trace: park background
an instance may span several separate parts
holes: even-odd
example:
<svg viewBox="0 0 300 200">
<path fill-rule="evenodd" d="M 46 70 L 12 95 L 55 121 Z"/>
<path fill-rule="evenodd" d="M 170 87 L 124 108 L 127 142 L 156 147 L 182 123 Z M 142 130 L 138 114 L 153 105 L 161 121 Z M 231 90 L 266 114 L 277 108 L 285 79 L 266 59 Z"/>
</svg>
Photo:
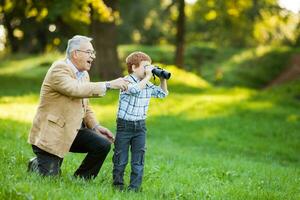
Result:
<svg viewBox="0 0 300 200">
<path fill-rule="evenodd" d="M 0 199 L 300 199 L 300 79 L 300 4 L 299 0 L 161 0 L 102 0 L 0 0 L 0 186 Z M 93 81 L 114 79 L 125 74 L 124 58 L 131 52 L 138 50 L 148 53 L 156 64 L 170 71 L 173 77 L 168 81 L 170 94 L 165 100 L 151 100 L 147 124 L 147 146 L 143 192 L 135 193 L 114 191 L 112 187 L 112 172 L 111 151 L 96 180 L 87 182 L 73 178 L 72 175 L 85 155 L 67 154 L 62 167 L 62 176 L 58 178 L 44 178 L 26 172 L 28 160 L 34 156 L 30 146 L 26 141 L 39 99 L 39 92 L 43 78 L 53 61 L 64 58 L 64 53 L 68 39 L 77 34 L 87 35 L 94 38 L 93 43 L 97 53 L 97 58 L 90 73 Z M 102 124 L 115 132 L 115 120 L 118 101 L 118 91 L 110 91 L 104 98 L 91 100 L 91 104 Z M 127 184 L 130 170 L 128 165 L 125 176 Z M 159 84 L 157 79 L 152 81 Z"/>
</svg>

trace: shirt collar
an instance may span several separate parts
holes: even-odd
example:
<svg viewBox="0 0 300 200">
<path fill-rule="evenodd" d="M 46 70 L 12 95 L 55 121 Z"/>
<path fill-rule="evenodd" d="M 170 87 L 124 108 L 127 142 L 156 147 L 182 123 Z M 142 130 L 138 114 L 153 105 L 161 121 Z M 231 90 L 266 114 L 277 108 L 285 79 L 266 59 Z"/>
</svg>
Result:
<svg viewBox="0 0 300 200">
<path fill-rule="evenodd" d="M 77 79 L 81 79 L 83 77 L 84 73 L 84 70 L 83 72 L 79 71 L 75 65 L 73 64 L 71 60 L 67 58 L 66 60 L 67 64 L 69 64 L 71 67 L 77 78 Z"/>
<path fill-rule="evenodd" d="M 137 83 L 141 81 L 133 74 L 128 75 L 132 78 L 130 79 L 134 79 L 132 80 Z"/>
<path fill-rule="evenodd" d="M 130 76 L 131 78 L 135 83 L 138 83 L 142 80 L 140 80 L 133 74 L 129 74 L 129 78 Z M 147 86 L 151 86 L 151 82 L 147 82 L 146 84 Z"/>
</svg>

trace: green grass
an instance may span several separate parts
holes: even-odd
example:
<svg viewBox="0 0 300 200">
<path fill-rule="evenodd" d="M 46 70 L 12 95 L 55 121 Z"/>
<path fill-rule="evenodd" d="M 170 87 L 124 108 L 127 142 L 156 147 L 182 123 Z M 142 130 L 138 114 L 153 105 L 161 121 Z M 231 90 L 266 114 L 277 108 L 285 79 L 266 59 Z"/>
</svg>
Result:
<svg viewBox="0 0 300 200">
<path fill-rule="evenodd" d="M 262 88 L 269 84 L 272 80 L 278 76 L 286 67 L 291 67 L 287 64 L 289 64 L 289 60 L 294 54 L 299 52 L 299 49 L 294 49 L 290 47 L 280 47 L 262 46 L 257 47 L 245 49 L 216 49 L 215 52 L 214 57 L 206 62 L 201 66 L 200 73 L 208 80 L 222 86 L 241 86 L 255 88 Z"/>
<path fill-rule="evenodd" d="M 295 81 L 286 85 L 262 91 L 242 87 L 226 88 L 216 88 L 194 74 L 180 70 L 173 66 L 166 67 L 174 74 L 169 83 L 170 95 L 164 100 L 152 99 L 147 122 L 147 147 L 145 167 L 145 173 L 142 193 L 117 192 L 111 188 L 112 178 L 112 151 L 109 155 L 97 179 L 87 182 L 71 178 L 73 173 L 83 159 L 83 154 L 68 154 L 64 160 L 62 167 L 62 178 L 43 178 L 34 174 L 28 174 L 26 170 L 28 160 L 34 156 L 29 145 L 26 141 L 31 124 L 38 102 L 40 86 L 48 64 L 61 56 L 56 54 L 49 55 L 14 57 L 0 61 L 0 174 L 0 199 L 189 199 L 300 199 L 300 193 L 300 131 L 300 81 Z M 112 90 L 103 99 L 93 99 L 91 103 L 100 122 L 115 132 L 115 121 L 118 93 Z M 127 184 L 130 171 L 128 165 L 125 177 Z"/>
</svg>

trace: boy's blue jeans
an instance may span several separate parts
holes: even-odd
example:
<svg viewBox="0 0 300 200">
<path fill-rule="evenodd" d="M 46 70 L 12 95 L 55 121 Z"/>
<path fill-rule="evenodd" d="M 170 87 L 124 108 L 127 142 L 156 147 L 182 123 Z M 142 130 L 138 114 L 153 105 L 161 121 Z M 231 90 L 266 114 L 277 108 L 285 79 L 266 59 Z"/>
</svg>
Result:
<svg viewBox="0 0 300 200">
<path fill-rule="evenodd" d="M 129 121 L 118 118 L 117 121 L 117 130 L 116 137 L 114 145 L 115 145 L 113 159 L 113 165 L 114 163 L 113 172 L 113 184 L 117 186 L 124 186 L 124 180 L 123 178 L 125 169 L 128 162 L 128 151 L 130 145 L 131 155 L 131 168 L 130 183 L 129 188 L 134 189 L 139 189 L 141 185 L 142 181 L 144 166 L 144 162 L 146 129 L 145 120 L 135 121 Z"/>
</svg>

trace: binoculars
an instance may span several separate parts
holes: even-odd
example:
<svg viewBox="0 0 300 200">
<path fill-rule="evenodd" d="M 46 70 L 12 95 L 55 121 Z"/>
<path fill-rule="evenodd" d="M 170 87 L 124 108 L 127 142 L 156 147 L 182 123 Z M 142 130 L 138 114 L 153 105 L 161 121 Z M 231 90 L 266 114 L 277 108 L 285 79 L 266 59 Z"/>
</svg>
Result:
<svg viewBox="0 0 300 200">
<path fill-rule="evenodd" d="M 158 77 L 161 77 L 165 79 L 169 79 L 171 77 L 171 73 L 163 69 L 158 66 L 154 66 L 154 69 L 152 70 L 152 74 Z"/>
</svg>

